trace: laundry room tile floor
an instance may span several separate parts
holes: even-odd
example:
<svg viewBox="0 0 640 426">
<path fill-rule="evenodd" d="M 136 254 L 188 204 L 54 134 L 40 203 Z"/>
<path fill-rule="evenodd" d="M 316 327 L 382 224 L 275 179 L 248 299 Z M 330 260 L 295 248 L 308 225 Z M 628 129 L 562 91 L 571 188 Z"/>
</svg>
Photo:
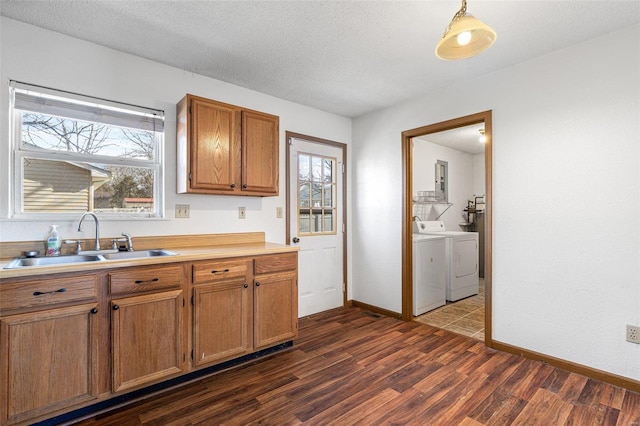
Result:
<svg viewBox="0 0 640 426">
<path fill-rule="evenodd" d="M 472 296 L 456 302 L 447 302 L 446 305 L 414 318 L 414 320 L 423 323 L 484 341 L 484 279 L 481 278 L 479 284 L 479 291 L 478 295 Z"/>
</svg>

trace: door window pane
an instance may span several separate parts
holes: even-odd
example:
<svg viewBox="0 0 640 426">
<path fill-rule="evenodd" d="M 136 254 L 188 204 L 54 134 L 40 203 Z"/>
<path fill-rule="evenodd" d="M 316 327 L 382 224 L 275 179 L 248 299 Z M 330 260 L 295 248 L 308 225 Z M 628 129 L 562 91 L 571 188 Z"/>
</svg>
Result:
<svg viewBox="0 0 640 426">
<path fill-rule="evenodd" d="M 298 215 L 298 233 L 309 235 L 336 234 L 336 202 L 335 198 L 336 190 L 336 158 L 318 156 L 310 154 L 298 153 L 298 203 L 297 207 Z"/>
<path fill-rule="evenodd" d="M 310 180 L 309 175 L 309 171 L 310 171 L 309 167 L 310 158 L 309 156 L 304 154 L 300 154 L 298 158 L 299 172 L 299 181 L 308 181 Z"/>
</svg>

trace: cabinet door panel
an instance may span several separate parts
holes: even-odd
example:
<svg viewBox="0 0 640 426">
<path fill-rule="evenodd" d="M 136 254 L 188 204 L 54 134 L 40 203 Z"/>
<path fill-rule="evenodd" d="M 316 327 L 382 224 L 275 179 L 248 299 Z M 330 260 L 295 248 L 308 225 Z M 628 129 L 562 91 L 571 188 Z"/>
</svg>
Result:
<svg viewBox="0 0 640 426">
<path fill-rule="evenodd" d="M 96 303 L 68 307 L 5 317 L 0 320 L 0 348 L 2 352 L 0 382 L 2 386 L 0 416 L 3 425 L 8 419 L 11 423 L 31 418 L 96 398 L 97 394 L 97 380 L 98 316 L 91 311 L 98 308 Z"/>
<path fill-rule="evenodd" d="M 240 151 L 238 138 L 237 110 L 231 106 L 194 97 L 191 101 L 191 188 L 201 190 L 234 191 L 235 185 L 239 186 Z"/>
<path fill-rule="evenodd" d="M 279 117 L 253 111 L 242 111 L 242 191 L 251 192 L 266 195 L 278 195 L 279 130 Z"/>
<path fill-rule="evenodd" d="M 181 372 L 183 363 L 182 336 L 181 332 L 183 303 L 181 290 L 172 291 L 112 300 L 112 310 L 113 392 L 119 391 L 154 382 Z"/>
<path fill-rule="evenodd" d="M 291 340 L 297 336 L 297 281 L 295 273 L 284 274 L 255 277 L 254 326 L 254 349 L 260 349 Z"/>
<path fill-rule="evenodd" d="M 246 283 L 246 279 L 242 279 L 207 285 L 198 286 L 194 288 L 194 365 L 198 366 L 239 356 L 251 351 L 251 310 L 252 304 L 251 289 Z"/>
</svg>

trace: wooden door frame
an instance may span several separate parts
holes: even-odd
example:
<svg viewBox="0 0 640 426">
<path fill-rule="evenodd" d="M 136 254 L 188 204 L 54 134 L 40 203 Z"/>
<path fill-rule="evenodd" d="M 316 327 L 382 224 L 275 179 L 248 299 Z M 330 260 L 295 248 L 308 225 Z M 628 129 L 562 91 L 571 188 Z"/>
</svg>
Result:
<svg viewBox="0 0 640 426">
<path fill-rule="evenodd" d="M 286 149 L 286 174 L 285 206 L 286 212 L 286 231 L 285 240 L 287 245 L 291 245 L 291 237 L 290 228 L 291 222 L 290 207 L 290 185 L 291 181 L 290 170 L 290 153 L 291 139 L 296 138 L 309 142 L 341 149 L 342 153 L 343 168 L 342 185 L 342 221 L 343 225 L 342 234 L 343 262 L 343 306 L 347 306 L 348 301 L 347 294 L 348 282 L 347 278 L 348 276 L 347 272 L 348 268 L 347 263 L 347 166 L 347 145 L 343 143 L 333 141 L 310 136 L 289 131 L 285 131 Z"/>
<path fill-rule="evenodd" d="M 485 346 L 493 347 L 492 332 L 492 209 L 493 200 L 492 181 L 492 110 L 477 113 L 409 130 L 402 132 L 402 141 L 403 189 L 402 193 L 403 203 L 402 242 L 402 320 L 409 321 L 413 319 L 413 292 L 412 284 L 413 280 L 412 265 L 412 233 L 413 155 L 412 138 L 480 123 L 484 123 L 487 140 L 485 146 L 485 239 L 484 243 L 485 255 L 484 279 L 485 283 Z"/>
</svg>

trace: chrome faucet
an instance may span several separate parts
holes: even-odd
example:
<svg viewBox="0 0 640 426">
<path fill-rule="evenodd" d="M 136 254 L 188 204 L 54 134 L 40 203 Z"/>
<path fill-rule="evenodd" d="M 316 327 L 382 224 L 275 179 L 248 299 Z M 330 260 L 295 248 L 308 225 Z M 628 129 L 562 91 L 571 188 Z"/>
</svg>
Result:
<svg viewBox="0 0 640 426">
<path fill-rule="evenodd" d="M 120 251 L 120 247 L 119 247 L 118 243 L 124 241 L 126 244 L 126 250 L 129 251 L 134 251 L 133 246 L 132 238 L 131 234 L 126 233 L 122 233 L 121 236 L 125 238 L 116 238 L 112 239 L 112 249 Z"/>
<path fill-rule="evenodd" d="M 122 236 L 125 237 L 128 251 L 133 251 L 133 245 L 132 238 L 131 234 L 127 233 L 122 233 Z"/>
<path fill-rule="evenodd" d="M 78 232 L 82 232 L 82 228 L 81 228 L 83 220 L 87 215 L 91 216 L 94 219 L 95 223 L 95 246 L 94 250 L 96 251 L 100 251 L 99 232 L 99 221 L 97 217 L 94 213 L 90 212 L 85 212 L 81 217 L 78 223 Z"/>
</svg>

